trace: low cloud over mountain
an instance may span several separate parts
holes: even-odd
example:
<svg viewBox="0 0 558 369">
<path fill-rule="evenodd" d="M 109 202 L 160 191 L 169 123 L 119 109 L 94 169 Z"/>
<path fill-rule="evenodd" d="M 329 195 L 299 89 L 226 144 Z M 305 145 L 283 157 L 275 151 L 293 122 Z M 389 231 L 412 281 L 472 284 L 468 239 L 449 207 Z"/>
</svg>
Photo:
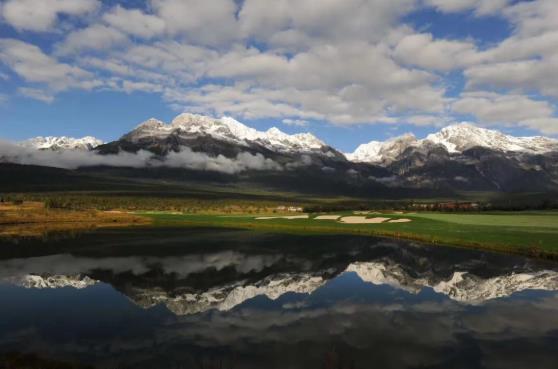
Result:
<svg viewBox="0 0 558 369">
<path fill-rule="evenodd" d="M 359 146 L 355 152 L 344 154 L 309 133 L 287 134 L 276 128 L 259 131 L 231 118 L 226 117 L 218 119 L 206 116 L 183 113 L 167 123 L 154 119 L 147 120 L 115 141 L 104 143 L 92 137 L 77 139 L 65 137 L 40 137 L 18 143 L 0 142 L 0 161 L 18 164 L 48 166 L 69 169 L 87 167 L 178 168 L 228 174 L 251 173 L 243 178 L 254 178 L 255 172 L 262 172 L 260 179 L 271 173 L 265 183 L 274 186 L 280 183 L 283 188 L 291 188 L 303 178 L 309 191 L 318 184 L 327 184 L 332 188 L 347 186 L 372 192 L 379 188 L 389 189 L 398 188 L 464 190 L 482 191 L 487 190 L 520 192 L 554 190 L 558 188 L 558 140 L 544 137 L 516 137 L 466 123 L 451 125 L 422 139 L 409 134 L 383 142 L 375 141 Z"/>
<path fill-rule="evenodd" d="M 140 150 L 136 153 L 122 152 L 115 154 L 102 155 L 96 151 L 66 150 L 39 150 L 29 147 L 25 147 L 5 141 L 0 141 L 0 161 L 28 165 L 35 165 L 55 167 L 69 169 L 92 166 L 132 167 L 136 168 L 164 166 L 168 167 L 215 171 L 229 174 L 233 174 L 248 170 L 283 170 L 282 166 L 260 154 L 240 153 L 234 158 L 228 158 L 222 155 L 212 157 L 203 153 L 193 152 L 189 147 L 183 147 L 179 152 L 171 152 L 165 157 L 160 157 L 146 150 Z"/>
</svg>

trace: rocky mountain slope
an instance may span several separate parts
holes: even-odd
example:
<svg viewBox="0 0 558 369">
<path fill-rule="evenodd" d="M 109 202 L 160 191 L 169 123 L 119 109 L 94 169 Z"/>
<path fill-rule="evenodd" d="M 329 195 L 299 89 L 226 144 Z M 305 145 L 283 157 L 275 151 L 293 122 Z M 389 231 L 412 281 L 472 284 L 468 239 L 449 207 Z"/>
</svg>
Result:
<svg viewBox="0 0 558 369">
<path fill-rule="evenodd" d="M 264 132 L 256 130 L 228 117 L 217 119 L 200 115 L 184 113 L 176 117 L 168 124 L 153 118 L 142 123 L 130 132 L 124 135 L 118 140 L 99 147 L 99 152 L 107 154 L 121 151 L 136 152 L 141 149 L 164 155 L 170 152 L 180 152 L 184 146 L 196 152 L 203 152 L 214 156 L 221 155 L 228 157 L 235 157 L 239 152 L 259 153 L 271 158 L 284 157 L 317 156 L 330 159 L 345 160 L 344 156 L 340 153 L 309 133 L 289 135 L 274 127 Z"/>
<path fill-rule="evenodd" d="M 243 146 L 249 146 L 253 144 L 258 144 L 272 151 L 296 153 L 309 153 L 318 151 L 328 146 L 311 134 L 307 133 L 289 135 L 274 127 L 264 132 L 249 127 L 229 117 L 218 119 L 211 118 L 206 116 L 185 113 L 174 118 L 172 122 L 168 124 L 153 118 L 142 123 L 129 133 L 123 136 L 123 140 L 136 143 L 146 139 L 164 139 L 174 135 L 186 138 L 201 136 L 209 136 L 215 139 Z"/>
<path fill-rule="evenodd" d="M 513 137 L 496 131 L 477 127 L 470 124 L 462 123 L 445 128 L 420 140 L 409 134 L 383 142 L 372 141 L 368 144 L 362 145 L 354 152 L 346 155 L 353 162 L 366 163 L 382 167 L 394 174 L 393 180 L 388 184 L 395 187 L 402 186 L 440 188 L 449 188 L 465 190 L 490 190 L 516 192 L 535 190 L 551 190 L 558 187 L 558 140 L 542 137 Z"/>
<path fill-rule="evenodd" d="M 558 140 L 539 136 L 531 137 L 516 137 L 504 134 L 498 131 L 481 128 L 467 123 L 462 123 L 445 127 L 438 132 L 429 135 L 424 139 L 418 139 L 411 133 L 382 142 L 374 141 L 361 145 L 352 153 L 345 154 L 350 161 L 358 162 L 379 163 L 388 164 L 401 158 L 408 149 L 423 150 L 430 150 L 438 145 L 450 154 L 462 154 L 469 149 L 480 148 L 505 153 L 519 153 L 539 155 L 558 150 Z"/>
</svg>

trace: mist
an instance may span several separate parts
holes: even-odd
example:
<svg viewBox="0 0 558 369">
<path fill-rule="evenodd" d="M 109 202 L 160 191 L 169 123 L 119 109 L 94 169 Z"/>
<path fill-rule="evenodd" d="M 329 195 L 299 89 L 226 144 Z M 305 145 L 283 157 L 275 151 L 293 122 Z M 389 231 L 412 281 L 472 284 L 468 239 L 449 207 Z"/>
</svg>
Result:
<svg viewBox="0 0 558 369">
<path fill-rule="evenodd" d="M 54 167 L 66 169 L 76 169 L 81 167 L 100 166 L 127 167 L 139 168 L 150 167 L 168 167 L 219 172 L 229 174 L 234 174 L 249 170 L 283 170 L 282 166 L 276 162 L 258 153 L 254 155 L 246 152 L 239 153 L 235 158 L 228 158 L 222 155 L 211 157 L 204 153 L 193 152 L 190 148 L 185 147 L 179 152 L 171 152 L 165 157 L 158 157 L 149 151 L 141 150 L 136 153 L 122 152 L 117 154 L 101 155 L 94 151 L 66 150 L 55 151 L 51 150 L 38 150 L 33 148 L 23 147 L 8 141 L 0 140 L 0 162 L 27 165 L 34 165 Z"/>
</svg>

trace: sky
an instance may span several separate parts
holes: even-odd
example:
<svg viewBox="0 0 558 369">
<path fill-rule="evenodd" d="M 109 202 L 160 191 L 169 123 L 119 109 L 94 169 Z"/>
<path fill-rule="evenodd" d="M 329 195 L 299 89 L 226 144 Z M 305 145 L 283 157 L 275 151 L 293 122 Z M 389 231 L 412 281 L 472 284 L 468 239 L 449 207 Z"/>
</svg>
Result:
<svg viewBox="0 0 558 369">
<path fill-rule="evenodd" d="M 452 123 L 466 121 L 515 135 L 544 135 L 558 138 L 558 4 L 556 0 L 125 0 L 0 0 L 0 139 L 19 140 L 41 135 L 94 136 L 107 141 L 114 140 L 151 116 L 167 122 L 184 111 L 217 117 L 230 116 L 261 131 L 275 126 L 288 133 L 309 132 L 342 151 L 353 151 L 359 144 L 409 133 L 422 137 Z"/>
</svg>

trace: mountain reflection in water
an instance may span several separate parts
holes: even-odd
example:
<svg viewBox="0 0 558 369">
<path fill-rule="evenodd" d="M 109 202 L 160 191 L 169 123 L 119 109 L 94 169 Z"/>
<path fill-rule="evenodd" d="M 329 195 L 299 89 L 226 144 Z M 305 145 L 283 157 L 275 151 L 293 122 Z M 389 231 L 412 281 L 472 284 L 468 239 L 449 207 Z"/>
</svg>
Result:
<svg viewBox="0 0 558 369">
<path fill-rule="evenodd" d="M 86 364 L 98 368 L 494 368 L 558 368 L 558 313 L 558 272 L 556 266 L 519 257 L 353 236 L 292 236 L 224 230 L 145 230 L 135 231 L 113 230 L 84 234 L 80 238 L 47 242 L 26 241 L 16 245 L 0 245 L 0 356 L 10 352 L 29 353 L 53 360 Z"/>
</svg>

